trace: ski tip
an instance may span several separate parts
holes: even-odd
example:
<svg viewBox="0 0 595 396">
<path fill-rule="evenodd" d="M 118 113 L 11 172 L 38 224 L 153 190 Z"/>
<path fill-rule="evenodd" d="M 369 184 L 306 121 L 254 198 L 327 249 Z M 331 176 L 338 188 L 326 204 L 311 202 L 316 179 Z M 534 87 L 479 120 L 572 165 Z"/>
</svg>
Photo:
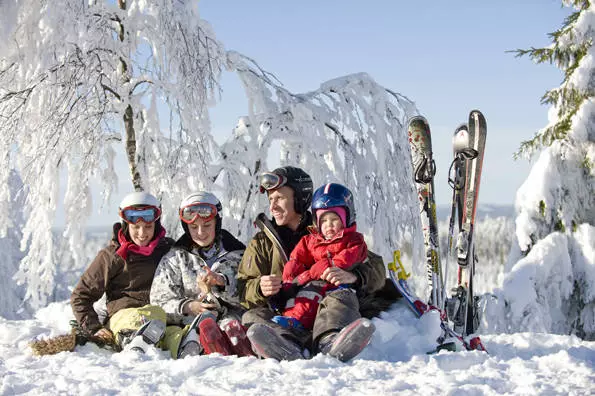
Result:
<svg viewBox="0 0 595 396">
<path fill-rule="evenodd" d="M 429 125 L 429 124 L 427 120 L 424 116 L 420 115 L 416 115 L 409 118 L 408 123 L 409 127 L 410 126 L 417 124 L 422 124 Z"/>
<path fill-rule="evenodd" d="M 456 135 L 461 131 L 468 131 L 468 124 L 466 123 L 462 123 L 456 127 L 454 133 L 454 135 Z"/>
<path fill-rule="evenodd" d="M 485 117 L 481 111 L 477 109 L 471 110 L 469 117 L 470 120 L 475 120 L 480 121 L 483 123 L 485 123 Z"/>
<path fill-rule="evenodd" d="M 428 122 L 423 116 L 419 115 L 413 117 L 408 120 L 408 133 L 410 137 L 415 134 L 422 132 L 426 135 L 430 133 L 430 127 Z"/>
</svg>

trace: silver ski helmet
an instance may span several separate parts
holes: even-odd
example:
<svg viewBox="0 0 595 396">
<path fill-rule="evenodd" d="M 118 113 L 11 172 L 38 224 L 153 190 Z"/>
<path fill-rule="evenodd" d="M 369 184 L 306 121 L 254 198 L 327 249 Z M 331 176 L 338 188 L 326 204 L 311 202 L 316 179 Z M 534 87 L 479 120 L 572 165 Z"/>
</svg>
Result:
<svg viewBox="0 0 595 396">
<path fill-rule="evenodd" d="M 275 190 L 281 187 L 286 186 L 290 187 L 294 193 L 294 210 L 299 214 L 304 214 L 308 209 L 312 200 L 313 185 L 311 177 L 301 168 L 290 166 L 285 166 L 276 169 L 271 172 L 266 172 L 260 175 L 260 192 L 262 193 Z"/>
</svg>

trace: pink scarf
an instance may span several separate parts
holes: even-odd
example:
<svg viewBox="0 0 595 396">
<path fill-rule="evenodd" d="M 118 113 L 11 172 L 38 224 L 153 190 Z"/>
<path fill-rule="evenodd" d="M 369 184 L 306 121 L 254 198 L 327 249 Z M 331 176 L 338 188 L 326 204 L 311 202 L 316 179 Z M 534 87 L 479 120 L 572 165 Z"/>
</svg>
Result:
<svg viewBox="0 0 595 396">
<path fill-rule="evenodd" d="M 147 246 L 143 247 L 139 246 L 134 243 L 127 240 L 121 228 L 118 232 L 118 240 L 121 246 L 117 249 L 116 253 L 125 260 L 126 260 L 129 252 L 137 253 L 144 256 L 150 256 L 160 241 L 166 234 L 166 230 L 162 227 L 157 237 L 150 242 Z"/>
</svg>

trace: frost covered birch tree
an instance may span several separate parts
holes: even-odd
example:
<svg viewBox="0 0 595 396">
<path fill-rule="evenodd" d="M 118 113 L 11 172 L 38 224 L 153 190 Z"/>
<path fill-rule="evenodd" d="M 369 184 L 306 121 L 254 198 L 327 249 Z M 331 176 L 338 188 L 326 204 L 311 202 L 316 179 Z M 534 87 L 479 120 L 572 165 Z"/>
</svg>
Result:
<svg viewBox="0 0 595 396">
<path fill-rule="evenodd" d="M 381 86 L 365 73 L 350 75 L 325 82 L 315 91 L 302 94 L 291 93 L 270 74 L 264 71 L 252 60 L 236 52 L 228 52 L 228 68 L 238 73 L 249 99 L 249 114 L 241 119 L 232 138 L 223 146 L 221 160 L 211 168 L 212 179 L 221 178 L 226 190 L 222 192 L 235 216 L 238 233 L 242 236 L 251 233 L 251 222 L 256 214 L 266 206 L 257 193 L 257 173 L 271 169 L 266 162 L 275 140 L 281 143 L 280 163 L 300 166 L 312 176 L 316 188 L 324 183 L 332 181 L 343 183 L 355 191 L 358 229 L 366 235 L 369 245 L 385 257 L 392 257 L 392 251 L 418 235 L 414 231 L 420 229 L 417 198 L 414 190 L 407 131 L 407 119 L 418 112 L 412 101 Z M 421 239 L 415 238 L 417 253 L 421 252 L 423 245 Z"/>
<path fill-rule="evenodd" d="M 540 149 L 539 156 L 526 180 L 517 193 L 516 202 L 516 235 L 508 262 L 508 273 L 504 281 L 503 291 L 507 305 L 506 312 L 511 330 L 542 331 L 566 334 L 573 333 L 588 339 L 595 339 L 595 91 L 595 51 L 593 44 L 595 37 L 595 9 L 590 1 L 564 1 L 576 11 L 569 16 L 559 30 L 551 34 L 552 44 L 546 48 L 519 50 L 518 55 L 528 55 L 538 63 L 548 62 L 554 64 L 564 72 L 564 79 L 560 87 L 550 90 L 544 96 L 541 102 L 551 105 L 548 125 L 531 140 L 521 145 L 521 154 L 529 155 Z"/>
<path fill-rule="evenodd" d="M 120 178 L 130 179 L 130 189 L 150 191 L 166 200 L 188 185 L 202 183 L 214 148 L 214 143 L 210 134 L 207 107 L 218 92 L 218 80 L 224 53 L 208 25 L 199 18 L 195 2 L 177 0 L 118 1 L 98 0 L 84 1 L 66 0 L 57 5 L 50 1 L 25 0 L 2 2 L 1 22 L 6 38 L 0 44 L 0 146 L 0 199 L 7 200 L 6 190 L 11 169 L 18 169 L 28 193 L 24 211 L 27 215 L 22 246 L 29 249 L 27 256 L 21 261 L 17 279 L 27 285 L 27 299 L 34 308 L 44 305 L 53 288 L 56 265 L 52 260 L 53 244 L 51 230 L 61 189 L 65 189 L 66 228 L 64 234 L 76 259 L 80 250 L 86 219 L 91 213 L 90 180 L 99 180 L 104 189 L 103 198 L 107 203 Z M 125 153 L 129 166 L 129 172 L 117 172 L 113 165 L 117 151 Z M 6 232 L 8 213 L 0 212 L 0 231 Z M 163 126 L 159 114 L 166 114 L 167 123 Z M 173 192 L 165 198 L 163 191 Z"/>
<path fill-rule="evenodd" d="M 22 237 L 22 227 L 24 224 L 23 214 L 20 209 L 24 203 L 26 193 L 23 189 L 22 181 L 15 171 L 11 171 L 9 175 L 7 188 L 3 193 L 8 194 L 8 199 L 3 202 L 0 209 L 8 214 L 9 223 L 7 224 L 3 235 L 0 235 L 0 263 L 3 275 L 0 279 L 0 316 L 9 319 L 15 319 L 21 316 L 23 305 L 24 287 L 15 287 L 13 279 L 8 275 L 16 273 L 18 269 L 18 262 L 23 258 L 24 254 L 20 251 L 18 243 Z"/>
<path fill-rule="evenodd" d="M 317 186 L 332 180 L 347 184 L 356 194 L 359 228 L 366 234 L 370 246 L 386 257 L 419 230 L 418 206 L 413 190 L 409 150 L 406 134 L 406 120 L 418 112 L 413 103 L 405 97 L 384 88 L 364 73 L 338 78 L 322 84 L 317 91 L 295 95 L 252 60 L 235 52 L 225 52 L 206 22 L 200 20 L 194 2 L 165 0 L 65 2 L 61 7 L 50 7 L 49 1 L 10 2 L 5 18 L 11 39 L 0 46 L 0 132 L 7 138 L 0 143 L 4 167 L 0 168 L 0 177 L 5 181 L 8 168 L 20 171 L 28 197 L 24 210 L 27 215 L 22 244 L 29 252 L 21 262 L 16 278 L 27 286 L 27 298 L 34 308 L 45 304 L 55 286 L 57 269 L 67 264 L 53 262 L 51 228 L 61 190 L 60 180 L 65 179 L 66 237 L 77 266 L 88 264 L 80 247 L 86 220 L 93 207 L 88 186 L 93 179 L 104 187 L 103 199 L 107 202 L 119 178 L 128 177 L 132 188 L 148 190 L 162 198 L 166 228 L 180 222 L 172 214 L 182 196 L 195 189 L 211 189 L 224 203 L 224 226 L 246 242 L 254 231 L 251 224 L 256 214 L 266 208 L 264 196 L 257 194 L 258 174 L 269 169 L 269 155 L 280 146 L 280 163 L 301 166 L 311 174 Z M 224 66 L 240 78 L 250 104 L 246 115 L 241 118 L 228 141 L 219 147 L 211 134 L 207 107 L 217 99 L 219 74 Z M 124 153 L 130 166 L 125 176 L 114 168 L 115 153 Z M 418 253 L 422 251 L 422 238 L 415 238 Z"/>
</svg>

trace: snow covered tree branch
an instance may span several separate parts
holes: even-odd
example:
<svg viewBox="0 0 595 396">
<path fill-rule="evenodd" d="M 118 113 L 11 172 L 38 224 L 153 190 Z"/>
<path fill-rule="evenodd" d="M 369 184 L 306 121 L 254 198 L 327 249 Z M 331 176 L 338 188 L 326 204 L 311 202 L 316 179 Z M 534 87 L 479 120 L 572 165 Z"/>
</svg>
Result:
<svg viewBox="0 0 595 396">
<path fill-rule="evenodd" d="M 21 263 L 18 279 L 28 285 L 28 299 L 35 308 L 44 304 L 54 285 L 55 264 L 51 262 L 52 243 L 51 230 L 62 180 L 66 180 L 65 206 L 67 227 L 64 234 L 74 254 L 79 250 L 86 221 L 92 206 L 89 186 L 92 179 L 99 178 L 104 188 L 103 196 L 107 202 L 120 177 L 114 169 L 115 152 L 120 144 L 129 161 L 131 185 L 135 189 L 146 189 L 158 195 L 167 190 L 161 181 L 199 174 L 193 164 L 209 163 L 212 150 L 207 107 L 215 98 L 224 52 L 206 23 L 200 19 L 194 2 L 157 0 L 147 1 L 98 1 L 84 2 L 68 0 L 57 7 L 48 1 L 26 0 L 5 6 L 2 24 L 10 37 L 0 45 L 0 132 L 5 138 L 0 147 L 4 166 L 0 173 L 0 182 L 6 187 L 10 169 L 18 170 L 28 191 L 25 212 L 29 215 L 24 228 L 23 248 L 29 246 L 28 254 Z M 163 134 L 157 112 L 160 107 L 168 109 L 171 118 L 170 129 L 179 131 L 177 136 Z M 182 162 L 178 160 L 179 152 L 185 150 L 189 156 Z M 3 212 L 0 216 L 4 233 L 7 222 Z M 188 145 L 205 148 L 187 150 Z"/>
<path fill-rule="evenodd" d="M 224 226 L 247 241 L 253 232 L 252 220 L 265 206 L 265 198 L 256 192 L 259 173 L 269 169 L 268 160 L 273 150 L 280 149 L 280 163 L 301 166 L 309 172 L 318 186 L 329 181 L 342 182 L 357 192 L 358 225 L 375 251 L 387 257 L 407 239 L 415 239 L 414 253 L 421 254 L 423 241 L 413 235 L 419 228 L 418 206 L 412 183 L 409 148 L 406 135 L 406 120 L 418 112 L 413 103 L 405 97 L 384 88 L 363 73 L 330 80 L 313 92 L 298 95 L 287 91 L 277 79 L 252 60 L 235 52 L 226 53 L 206 22 L 200 20 L 194 2 L 158 0 L 142 1 L 103 1 L 81 2 L 69 0 L 61 7 L 50 7 L 50 1 L 25 0 L 9 7 L 3 21 L 11 40 L 0 44 L 0 105 L 0 132 L 7 138 L 0 143 L 1 180 L 6 180 L 12 168 L 21 175 L 26 196 L 22 248 L 28 250 L 15 277 L 27 287 L 27 300 L 34 309 L 45 304 L 56 290 L 55 273 L 88 264 L 82 247 L 86 222 L 93 208 L 90 189 L 92 180 L 103 186 L 103 200 L 107 203 L 121 176 L 113 165 L 118 152 L 128 160 L 131 188 L 151 191 L 161 199 L 164 210 L 163 223 L 171 232 L 180 222 L 170 209 L 176 208 L 181 197 L 195 189 L 212 189 L 224 203 Z M 239 76 L 249 101 L 248 114 L 239 121 L 230 139 L 219 147 L 211 133 L 208 110 L 220 93 L 218 82 L 223 65 Z M 51 229 L 60 197 L 64 196 L 66 226 L 63 237 L 73 257 L 57 264 Z M 9 224 L 6 213 L 0 213 L 2 228 Z M 0 198 L 8 200 L 6 190 L 0 189 Z"/>
<path fill-rule="evenodd" d="M 577 84 L 575 73 L 581 62 L 588 55 L 593 43 L 592 35 L 588 29 L 584 30 L 577 26 L 585 23 L 585 15 L 591 6 L 590 1 L 578 0 L 565 2 L 575 7 L 576 11 L 566 18 L 561 28 L 549 35 L 552 39 L 552 45 L 545 48 L 519 49 L 515 51 L 517 57 L 528 56 L 536 63 L 546 63 L 554 64 L 564 71 L 564 80 L 561 86 L 545 93 L 541 100 L 542 104 L 548 104 L 556 108 L 557 114 L 555 121 L 537 133 L 533 139 L 522 142 L 520 149 L 516 156 L 524 155 L 530 156 L 538 149 L 550 146 L 554 141 L 566 139 L 572 127 L 572 119 L 584 102 L 592 100 L 595 94 L 595 86 L 591 84 Z"/>
<path fill-rule="evenodd" d="M 222 147 L 222 161 L 212 168 L 211 175 L 225 174 L 226 197 L 237 216 L 239 234 L 244 235 L 250 232 L 252 218 L 264 206 L 255 193 L 257 185 L 256 175 L 261 171 L 270 170 L 266 160 L 275 140 L 281 143 L 281 164 L 290 164 L 302 167 L 313 177 L 315 187 L 331 181 L 341 182 L 357 192 L 356 201 L 358 228 L 367 235 L 370 246 L 386 257 L 391 257 L 392 250 L 403 245 L 406 236 L 411 237 L 414 229 L 419 226 L 418 206 L 413 188 L 409 149 L 406 133 L 406 120 L 418 112 L 413 103 L 403 96 L 385 89 L 364 73 L 342 77 L 323 83 L 318 90 L 303 94 L 294 94 L 285 89 L 273 76 L 263 71 L 252 60 L 237 53 L 229 52 L 228 67 L 237 72 L 241 79 L 249 99 L 249 115 L 242 119 L 235 130 L 234 137 Z M 417 251 L 421 251 L 422 241 L 418 240 Z"/>
</svg>

